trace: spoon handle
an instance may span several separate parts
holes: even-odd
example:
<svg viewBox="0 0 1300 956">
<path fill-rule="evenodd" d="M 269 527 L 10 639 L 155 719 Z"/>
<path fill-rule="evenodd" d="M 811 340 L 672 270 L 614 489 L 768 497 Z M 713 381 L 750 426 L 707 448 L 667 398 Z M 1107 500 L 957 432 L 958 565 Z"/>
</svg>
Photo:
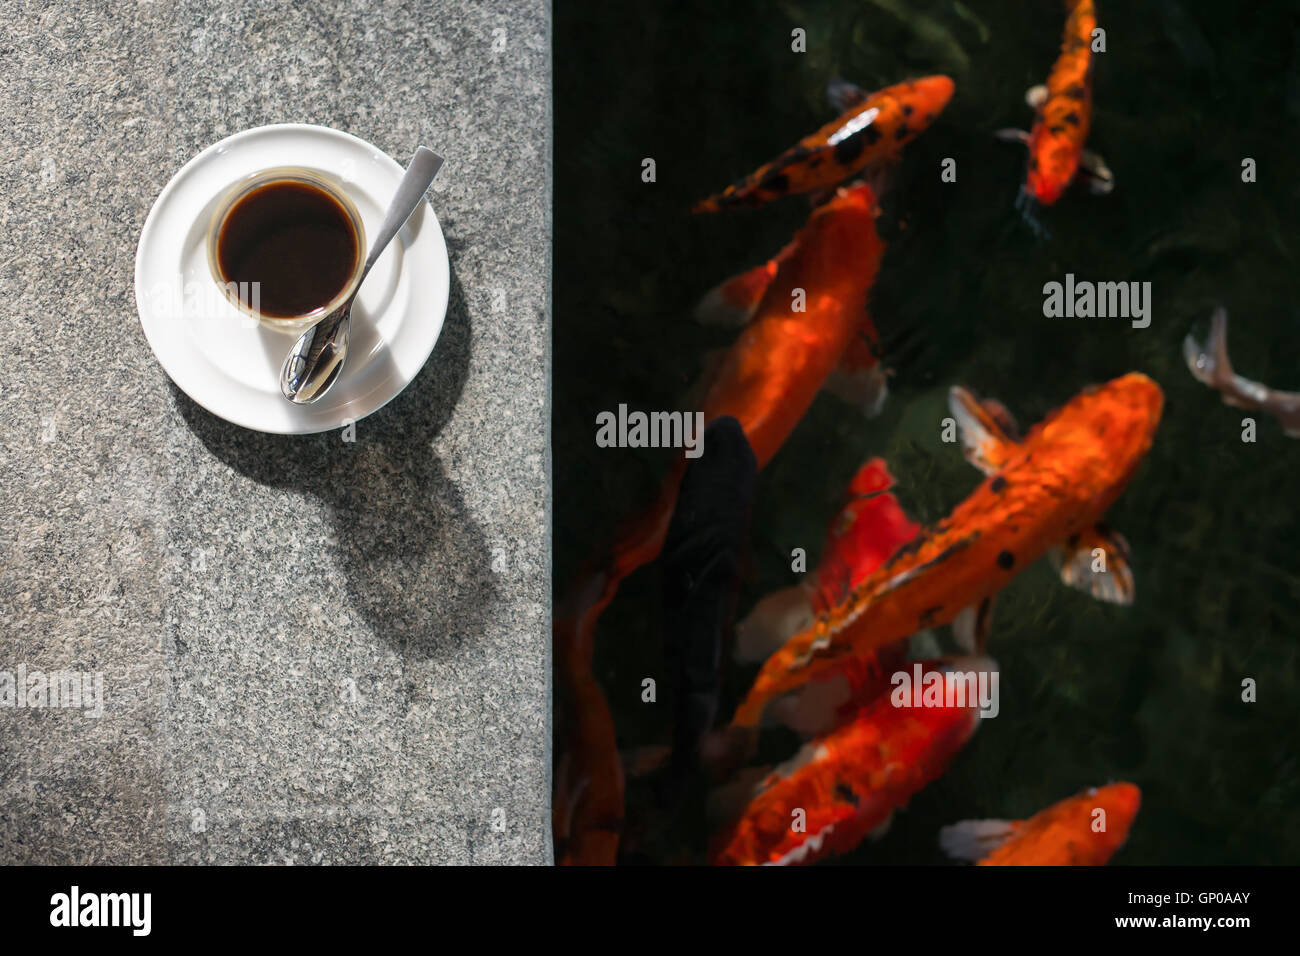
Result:
<svg viewBox="0 0 1300 956">
<path fill-rule="evenodd" d="M 426 191 L 443 164 L 443 158 L 426 147 L 419 146 L 406 170 L 388 210 L 383 223 L 374 239 L 364 268 L 362 279 L 368 273 L 382 252 L 422 201 Z"/>
</svg>

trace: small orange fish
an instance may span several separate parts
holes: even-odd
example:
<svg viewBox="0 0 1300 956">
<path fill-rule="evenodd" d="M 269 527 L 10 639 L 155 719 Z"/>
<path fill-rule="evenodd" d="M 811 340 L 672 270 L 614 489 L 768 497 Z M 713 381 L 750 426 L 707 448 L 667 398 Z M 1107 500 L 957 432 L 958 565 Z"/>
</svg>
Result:
<svg viewBox="0 0 1300 956">
<path fill-rule="evenodd" d="M 806 744 L 793 759 L 765 779 L 734 825 L 725 832 L 711 858 L 717 865 L 804 864 L 854 849 L 866 836 L 883 831 L 895 811 L 906 805 L 913 795 L 941 774 L 979 726 L 979 707 L 969 700 L 961 706 L 895 707 L 889 696 L 878 696 L 845 725 Z M 964 669 L 989 670 L 997 665 L 983 657 Z M 922 664 L 923 673 L 950 669 L 939 661 Z"/>
<path fill-rule="evenodd" d="M 813 213 L 782 259 L 751 320 L 719 364 L 701 406 L 706 424 L 726 415 L 739 420 L 760 468 L 770 461 L 793 430 L 865 321 L 867 298 L 886 247 L 876 230 L 876 199 L 868 185 L 857 185 L 843 190 Z M 624 578 L 659 555 L 687 460 L 679 455 L 651 506 L 626 527 L 607 554 L 590 563 L 555 610 L 554 645 L 558 675 L 574 693 L 573 705 L 584 707 L 600 693 L 590 675 L 597 621 Z M 568 863 L 612 863 L 622 812 L 623 778 L 612 730 L 600 710 L 608 711 L 602 696 L 590 713 L 568 713 L 572 705 L 561 704 L 572 736 L 557 767 L 555 821 L 567 839 L 557 857 Z M 795 311 L 795 290 L 802 290 L 803 311 Z"/>
<path fill-rule="evenodd" d="M 763 665 L 752 687 L 733 717 L 732 728 L 754 730 L 767 704 L 779 696 L 837 670 L 846 656 L 861 656 L 928 628 L 951 622 L 969 608 L 966 618 L 987 623 L 992 599 L 1014 576 L 1050 550 L 1064 582 L 1113 603 L 1131 603 L 1134 591 L 1126 541 L 1099 523 L 1104 512 L 1122 492 L 1151 444 L 1162 411 L 1163 395 L 1156 383 L 1138 372 L 1085 390 L 1017 441 L 1012 436 L 1013 426 L 1001 405 L 981 404 L 962 388 L 950 391 L 950 408 L 960 427 L 967 457 L 989 476 L 950 516 L 916 537 L 830 611 L 794 636 Z"/>
<path fill-rule="evenodd" d="M 1037 112 L 1031 132 L 1004 130 L 998 133 L 1000 138 L 1024 143 L 1028 150 L 1028 165 L 1025 185 L 1016 203 L 1032 222 L 1032 204 L 1053 205 L 1082 169 L 1094 193 L 1109 193 L 1113 187 L 1113 176 L 1099 156 L 1085 149 L 1092 118 L 1093 33 L 1097 26 L 1093 0 L 1071 0 L 1061 50 L 1046 85 L 1030 89 L 1026 99 Z"/>
<path fill-rule="evenodd" d="M 955 858 L 977 861 L 980 866 L 1104 866 L 1124 844 L 1141 803 L 1140 789 L 1131 783 L 1120 782 L 1099 788 L 1092 788 L 1057 803 L 1024 821 L 983 820 L 963 822 L 941 829 L 939 840 L 944 850 Z"/>
<path fill-rule="evenodd" d="M 715 212 L 733 206 L 757 206 L 787 195 L 827 190 L 873 164 L 896 158 L 901 149 L 924 131 L 945 108 L 955 90 L 953 82 L 948 76 L 937 75 L 897 84 L 868 95 L 848 82 L 831 84 L 830 96 L 845 112 L 773 160 L 719 193 L 697 203 L 692 212 Z"/>
</svg>

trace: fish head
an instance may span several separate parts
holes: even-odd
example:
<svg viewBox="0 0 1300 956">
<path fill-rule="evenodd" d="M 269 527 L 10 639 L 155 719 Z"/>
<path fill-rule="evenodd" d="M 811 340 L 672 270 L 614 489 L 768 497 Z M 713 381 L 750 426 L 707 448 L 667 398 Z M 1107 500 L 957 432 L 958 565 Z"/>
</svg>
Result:
<svg viewBox="0 0 1300 956">
<path fill-rule="evenodd" d="M 1068 434 L 1069 440 L 1078 447 L 1087 448 L 1094 457 L 1107 463 L 1104 475 L 1106 485 L 1122 484 L 1131 474 L 1150 447 L 1162 414 L 1163 392 L 1155 382 L 1142 373 L 1130 373 L 1106 383 L 1085 390 L 1060 412 L 1052 427 Z"/>
<path fill-rule="evenodd" d="M 906 122 L 913 136 L 927 128 L 944 110 L 953 96 L 955 89 L 954 81 L 946 75 L 932 75 L 905 82 L 881 91 L 896 98 L 906 110 Z"/>
<path fill-rule="evenodd" d="M 1124 843 L 1141 804 L 1141 790 L 1131 783 L 1121 781 L 1097 788 L 1090 792 L 1089 796 L 1092 806 L 1106 810 L 1106 830 L 1116 848 Z"/>
</svg>

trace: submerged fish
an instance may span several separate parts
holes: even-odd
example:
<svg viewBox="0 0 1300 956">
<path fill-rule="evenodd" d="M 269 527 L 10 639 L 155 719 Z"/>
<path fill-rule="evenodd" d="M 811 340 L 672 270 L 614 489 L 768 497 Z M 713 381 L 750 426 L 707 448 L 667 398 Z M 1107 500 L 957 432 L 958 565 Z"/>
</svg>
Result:
<svg viewBox="0 0 1300 956">
<path fill-rule="evenodd" d="M 1300 437 L 1300 393 L 1279 391 L 1235 374 L 1228 355 L 1226 340 L 1227 312 L 1221 305 L 1212 315 L 1210 339 L 1202 345 L 1190 333 L 1184 341 L 1183 352 L 1190 371 L 1202 383 L 1218 391 L 1226 404 L 1243 409 L 1266 412 L 1277 419 L 1288 437 Z"/>
<path fill-rule="evenodd" d="M 945 108 L 954 91 L 954 83 L 948 76 L 934 75 L 890 86 L 870 94 L 844 81 L 832 83 L 827 93 L 843 113 L 774 159 L 719 193 L 697 203 L 692 212 L 715 212 L 733 206 L 757 206 L 787 195 L 828 190 L 873 164 L 895 158 L 901 149 L 924 131 Z"/>
<path fill-rule="evenodd" d="M 663 577 L 665 661 L 674 699 L 674 722 L 671 770 L 677 779 L 697 769 L 699 744 L 716 717 L 724 640 L 730 633 L 758 466 L 738 420 L 723 416 L 706 427 L 703 455 L 686 469 L 660 561 Z"/>
<path fill-rule="evenodd" d="M 767 660 L 733 718 L 732 728 L 755 729 L 767 704 L 779 696 L 837 670 L 846 656 L 861 656 L 925 629 L 954 621 L 960 614 L 987 623 L 991 599 L 1018 573 L 1050 550 L 1064 582 L 1110 602 L 1131 603 L 1135 589 L 1125 540 L 1098 522 L 1123 490 L 1152 442 L 1164 402 L 1160 388 L 1143 374 L 1135 373 L 1086 389 L 1017 441 L 1010 433 L 1001 405 L 981 405 L 965 389 L 953 388 L 949 406 L 960 427 L 967 457 L 989 476 L 949 517 L 923 532 L 831 609 L 801 631 Z"/>
<path fill-rule="evenodd" d="M 804 864 L 852 850 L 869 835 L 882 833 L 894 812 L 904 806 L 914 794 L 942 774 L 979 725 L 978 704 L 967 699 L 960 707 L 950 702 L 915 708 L 895 707 L 888 695 L 878 696 L 838 729 L 807 743 L 793 759 L 769 775 L 733 825 L 726 830 L 712 855 L 712 862 L 723 865 Z M 996 665 L 986 657 L 948 664 L 931 661 L 920 666 L 927 673 L 959 669 L 976 672 L 992 670 Z"/>
<path fill-rule="evenodd" d="M 800 420 L 862 324 L 867 301 L 885 246 L 876 230 L 876 199 L 870 187 L 856 184 L 814 210 L 764 294 L 753 319 L 719 363 L 700 408 L 707 423 L 728 415 L 739 421 L 760 468 L 770 461 Z M 588 685 L 597 620 L 625 577 L 659 555 L 687 460 L 679 455 L 653 503 L 621 533 L 611 550 L 588 565 L 555 610 L 554 645 L 558 672 L 578 693 L 577 701 L 593 699 Z M 608 836 L 623 815 L 623 779 L 612 731 L 594 717 L 575 713 L 573 725 L 578 734 L 557 766 L 556 797 L 557 844 L 562 831 L 569 851 L 558 855 L 562 862 L 612 862 L 618 838 Z M 804 311 L 795 311 L 795 290 L 802 290 Z"/>
<path fill-rule="evenodd" d="M 731 633 L 742 559 L 747 548 L 749 520 L 757 473 L 756 462 L 737 419 L 723 416 L 705 429 L 704 455 L 687 466 L 659 561 L 663 586 L 664 679 L 660 682 L 672 703 L 671 744 L 641 747 L 625 755 L 625 769 L 631 778 L 642 778 L 642 786 L 630 791 L 627 827 L 619 846 L 620 861 L 662 861 L 665 846 L 694 844 L 705 827 L 706 779 L 700 771 L 700 748 L 716 717 L 725 643 Z"/>
<path fill-rule="evenodd" d="M 1069 11 L 1062 41 L 1062 49 L 1045 85 L 1032 88 L 1027 94 L 1027 101 L 1036 109 L 1036 118 L 1031 131 L 1001 130 L 997 134 L 1000 138 L 1025 144 L 1028 152 L 1026 181 L 1016 203 L 1032 225 L 1038 226 L 1032 214 L 1034 205 L 1053 205 L 1081 170 L 1095 194 L 1109 193 L 1113 187 L 1113 177 L 1102 158 L 1084 148 L 1091 125 L 1093 69 L 1092 46 L 1096 18 L 1093 0 L 1068 0 Z"/>
<path fill-rule="evenodd" d="M 944 851 L 954 858 L 977 861 L 979 866 L 1098 866 L 1106 864 L 1125 842 L 1140 805 L 1141 795 L 1139 788 L 1130 783 L 1121 782 L 1098 788 L 1093 788 L 1059 802 L 1024 821 L 984 820 L 964 821 L 941 830 L 939 839 Z"/>
</svg>

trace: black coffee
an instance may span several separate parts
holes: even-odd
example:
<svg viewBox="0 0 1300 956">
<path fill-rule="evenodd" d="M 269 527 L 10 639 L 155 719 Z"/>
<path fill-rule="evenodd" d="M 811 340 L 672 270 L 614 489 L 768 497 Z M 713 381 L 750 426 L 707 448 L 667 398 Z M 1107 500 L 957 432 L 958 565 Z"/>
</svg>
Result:
<svg viewBox="0 0 1300 956">
<path fill-rule="evenodd" d="M 358 238 L 346 211 L 334 197 L 315 186 L 298 181 L 286 180 L 267 183 L 242 196 L 227 213 L 217 238 L 217 265 L 223 281 L 237 284 L 239 298 L 268 317 L 287 318 L 307 313 L 328 303 L 344 288 L 355 270 L 359 254 Z M 252 300 L 252 283 L 258 283 L 259 299 Z"/>
</svg>

